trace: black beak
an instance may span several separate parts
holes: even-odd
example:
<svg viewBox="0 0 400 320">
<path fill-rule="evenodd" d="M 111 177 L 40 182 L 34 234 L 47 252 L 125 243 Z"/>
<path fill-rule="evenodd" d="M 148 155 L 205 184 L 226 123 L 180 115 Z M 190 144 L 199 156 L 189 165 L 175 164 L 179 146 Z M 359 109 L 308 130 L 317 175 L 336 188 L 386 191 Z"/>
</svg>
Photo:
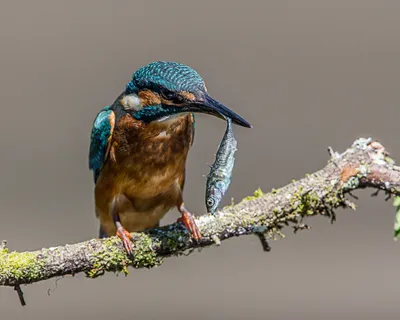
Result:
<svg viewBox="0 0 400 320">
<path fill-rule="evenodd" d="M 239 115 L 211 97 L 206 93 L 203 98 L 184 108 L 188 111 L 191 112 L 207 113 L 223 119 L 226 117 L 231 118 L 233 123 L 248 128 L 252 128 L 252 125 Z"/>
</svg>

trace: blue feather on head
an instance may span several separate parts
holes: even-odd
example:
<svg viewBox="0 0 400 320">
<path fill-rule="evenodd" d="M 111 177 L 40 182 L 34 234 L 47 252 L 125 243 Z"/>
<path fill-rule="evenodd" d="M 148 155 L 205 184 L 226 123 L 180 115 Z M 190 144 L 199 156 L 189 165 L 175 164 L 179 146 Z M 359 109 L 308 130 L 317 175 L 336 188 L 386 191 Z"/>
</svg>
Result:
<svg viewBox="0 0 400 320">
<path fill-rule="evenodd" d="M 202 77 L 194 70 L 186 65 L 175 62 L 161 61 L 157 61 L 144 66 L 138 69 L 133 75 L 131 81 L 127 84 L 124 92 L 125 96 L 135 96 L 129 98 L 135 102 L 124 107 L 131 113 L 134 118 L 147 122 L 162 119 L 166 117 L 181 113 L 204 113 L 213 115 L 222 118 L 227 117 L 231 118 L 233 123 L 250 128 L 251 126 L 246 120 L 216 100 L 209 96 Z M 137 99 L 143 103 L 136 103 Z"/>
<path fill-rule="evenodd" d="M 149 64 L 140 68 L 134 73 L 131 81 L 126 85 L 126 94 L 135 93 L 144 88 L 158 92 L 162 88 L 175 92 L 190 92 L 194 94 L 205 91 L 204 81 L 198 73 L 188 66 L 176 62 L 158 61 Z"/>
</svg>

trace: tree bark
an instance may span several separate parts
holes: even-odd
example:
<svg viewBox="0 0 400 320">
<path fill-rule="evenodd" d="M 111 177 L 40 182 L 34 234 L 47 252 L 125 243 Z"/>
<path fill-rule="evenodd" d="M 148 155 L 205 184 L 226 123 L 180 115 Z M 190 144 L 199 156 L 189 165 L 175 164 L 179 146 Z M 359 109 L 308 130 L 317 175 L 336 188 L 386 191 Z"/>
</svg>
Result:
<svg viewBox="0 0 400 320">
<path fill-rule="evenodd" d="M 118 237 L 103 239 L 94 239 L 79 243 L 27 252 L 8 252 L 4 242 L 0 249 L 0 285 L 14 287 L 22 298 L 19 285 L 36 282 L 54 277 L 85 272 L 87 276 L 93 278 L 110 271 L 128 273 L 128 265 L 137 268 L 150 268 L 160 265 L 166 256 L 187 254 L 197 248 L 220 244 L 221 241 L 232 237 L 251 234 L 264 235 L 268 238 L 274 238 L 284 226 L 291 226 L 296 231 L 307 226 L 301 223 L 304 217 L 323 215 L 335 220 L 334 210 L 340 206 L 355 209 L 355 205 L 344 197 L 353 190 L 369 187 L 383 190 L 389 194 L 400 195 L 400 168 L 396 167 L 381 144 L 371 139 L 359 138 L 342 154 L 335 153 L 329 147 L 330 159 L 324 168 L 284 187 L 264 194 L 261 190 L 257 190 L 254 195 L 243 199 L 240 203 L 224 208 L 215 215 L 205 215 L 195 218 L 203 237 L 199 244 L 193 241 L 182 224 L 177 223 L 143 232 L 133 233 L 134 253 L 133 262 L 125 253 Z M 267 243 L 264 248 L 268 250 Z"/>
</svg>

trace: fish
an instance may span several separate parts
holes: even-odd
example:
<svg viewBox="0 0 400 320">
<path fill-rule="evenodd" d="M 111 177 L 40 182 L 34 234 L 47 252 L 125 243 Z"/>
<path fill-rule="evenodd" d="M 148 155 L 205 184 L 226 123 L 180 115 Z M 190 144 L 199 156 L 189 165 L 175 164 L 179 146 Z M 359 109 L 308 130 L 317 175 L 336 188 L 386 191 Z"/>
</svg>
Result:
<svg viewBox="0 0 400 320">
<path fill-rule="evenodd" d="M 210 173 L 207 175 L 205 203 L 206 202 L 207 213 L 214 214 L 227 190 L 228 190 L 230 183 L 235 160 L 234 155 L 237 150 L 237 142 L 234 136 L 232 128 L 232 120 L 225 117 L 227 124 L 226 130 L 215 157 L 215 162 L 211 165 Z"/>
</svg>

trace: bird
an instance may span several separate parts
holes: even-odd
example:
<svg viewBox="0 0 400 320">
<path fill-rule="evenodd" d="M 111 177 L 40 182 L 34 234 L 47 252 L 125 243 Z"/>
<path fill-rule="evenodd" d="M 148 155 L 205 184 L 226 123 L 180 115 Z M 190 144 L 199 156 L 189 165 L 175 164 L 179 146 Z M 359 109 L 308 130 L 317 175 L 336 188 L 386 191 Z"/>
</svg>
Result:
<svg viewBox="0 0 400 320">
<path fill-rule="evenodd" d="M 95 212 L 100 223 L 99 238 L 118 236 L 121 240 L 124 248 L 129 255 L 133 256 L 132 232 L 137 232 L 160 226 L 160 221 L 170 209 L 177 208 L 182 216 L 177 221 L 183 223 L 193 239 L 198 242 L 201 238 L 201 234 L 192 214 L 185 206 L 183 199 L 187 154 L 193 144 L 195 131 L 195 113 L 209 114 L 222 119 L 231 118 L 233 123 L 242 127 L 253 128 L 248 121 L 209 95 L 204 81 L 197 71 L 186 65 L 171 61 L 156 61 L 143 66 L 136 70 L 122 92 L 113 103 L 100 110 L 94 120 L 90 137 L 89 156 L 89 169 L 93 171 Z"/>
</svg>

